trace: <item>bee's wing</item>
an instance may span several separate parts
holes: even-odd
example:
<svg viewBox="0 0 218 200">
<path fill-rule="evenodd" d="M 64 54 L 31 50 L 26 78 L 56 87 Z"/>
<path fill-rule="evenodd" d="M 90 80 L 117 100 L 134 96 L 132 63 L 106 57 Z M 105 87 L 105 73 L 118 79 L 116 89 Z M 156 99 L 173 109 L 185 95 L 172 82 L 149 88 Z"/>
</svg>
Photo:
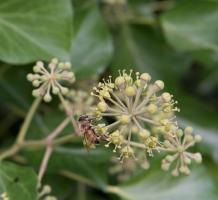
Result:
<svg viewBox="0 0 218 200">
<path fill-rule="evenodd" d="M 86 133 L 84 133 L 84 138 L 83 143 L 84 141 L 84 146 L 89 153 L 90 150 L 90 143 L 87 137 Z"/>
</svg>

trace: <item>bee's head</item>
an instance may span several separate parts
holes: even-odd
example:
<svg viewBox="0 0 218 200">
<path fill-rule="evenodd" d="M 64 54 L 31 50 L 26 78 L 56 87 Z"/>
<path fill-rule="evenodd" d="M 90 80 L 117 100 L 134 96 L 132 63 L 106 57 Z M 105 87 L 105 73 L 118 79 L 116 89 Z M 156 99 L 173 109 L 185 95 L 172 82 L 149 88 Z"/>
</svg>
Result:
<svg viewBox="0 0 218 200">
<path fill-rule="evenodd" d="M 78 120 L 78 121 L 82 122 L 80 121 L 91 121 L 88 115 L 81 115 Z"/>
</svg>

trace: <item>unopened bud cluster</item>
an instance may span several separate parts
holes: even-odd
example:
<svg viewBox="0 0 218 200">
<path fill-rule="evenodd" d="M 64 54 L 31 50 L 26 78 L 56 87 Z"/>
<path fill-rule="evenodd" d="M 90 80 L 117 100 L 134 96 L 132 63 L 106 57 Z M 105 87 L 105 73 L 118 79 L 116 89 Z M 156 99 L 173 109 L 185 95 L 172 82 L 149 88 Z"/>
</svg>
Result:
<svg viewBox="0 0 218 200">
<path fill-rule="evenodd" d="M 177 102 L 173 100 L 173 95 L 167 92 L 161 92 L 164 88 L 164 81 L 158 80 L 151 82 L 151 76 L 147 73 L 142 73 L 136 72 L 134 77 L 132 70 L 128 73 L 124 70 L 120 72 L 113 82 L 112 77 L 99 83 L 98 86 L 93 88 L 92 96 L 97 97 L 98 102 L 91 115 L 96 118 L 97 122 L 95 126 L 95 130 L 97 134 L 107 136 L 108 143 L 104 146 L 108 147 L 112 144 L 114 147 L 113 152 L 119 152 L 119 160 L 122 162 L 130 158 L 131 159 L 138 160 L 136 149 L 139 148 L 144 149 L 144 157 L 146 161 L 146 166 L 150 167 L 146 156 L 153 156 L 155 151 L 158 152 L 162 151 L 166 152 L 178 149 L 185 155 L 186 164 L 190 158 L 196 160 L 196 157 L 201 154 L 188 154 L 186 151 L 189 147 L 194 145 L 197 140 L 201 137 L 197 136 L 190 142 L 191 135 L 186 133 L 179 137 L 178 132 L 183 132 L 178 126 L 175 115 L 179 110 L 176 106 Z M 180 172 L 185 173 L 187 165 L 180 163 Z M 172 149 L 166 148 L 165 143 L 173 144 Z M 163 166 L 171 163 L 164 159 Z M 113 119 L 112 123 L 108 124 L 104 123 L 111 120 Z M 183 137 L 184 144 L 179 142 Z"/>
<path fill-rule="evenodd" d="M 74 114 L 77 116 L 79 116 L 85 113 L 90 113 L 94 102 L 94 98 L 87 92 L 83 90 L 75 90 L 71 89 L 65 96 L 65 99 L 69 109 L 72 109 Z M 61 105 L 61 109 L 62 108 L 62 104 L 61 103 L 60 107 Z"/>
<path fill-rule="evenodd" d="M 189 167 L 192 162 L 201 163 L 202 161 L 202 157 L 200 153 L 199 152 L 195 153 L 188 152 L 188 149 L 201 141 L 202 139 L 200 135 L 193 135 L 193 130 L 191 127 L 187 127 L 183 130 L 179 128 L 176 132 L 176 136 L 167 140 L 163 142 L 166 151 L 170 153 L 162 160 L 162 169 L 166 171 L 171 170 L 169 169 L 173 170 L 171 172 L 173 176 L 177 176 L 181 173 L 187 175 L 191 174 L 190 173 L 190 169 Z"/>
<path fill-rule="evenodd" d="M 33 68 L 34 73 L 33 74 L 31 73 L 27 75 L 27 79 L 32 82 L 33 86 L 37 89 L 34 89 L 32 93 L 34 97 L 39 97 L 39 96 L 43 97 L 43 98 L 45 102 L 49 102 L 53 99 L 51 93 L 55 95 L 59 94 L 60 93 L 64 95 L 68 93 L 68 88 L 63 86 L 62 83 L 64 81 L 70 83 L 74 83 L 75 81 L 75 76 L 74 74 L 71 70 L 71 64 L 68 62 L 59 62 L 58 59 L 54 58 L 50 62 L 47 67 L 43 62 L 39 61 L 36 64 Z"/>
</svg>

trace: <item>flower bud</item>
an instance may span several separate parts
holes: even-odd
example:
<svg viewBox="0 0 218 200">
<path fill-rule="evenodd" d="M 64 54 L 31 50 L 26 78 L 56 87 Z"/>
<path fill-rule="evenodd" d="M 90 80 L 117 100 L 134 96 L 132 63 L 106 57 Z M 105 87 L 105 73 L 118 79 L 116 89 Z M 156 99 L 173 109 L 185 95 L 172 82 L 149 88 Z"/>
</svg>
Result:
<svg viewBox="0 0 218 200">
<path fill-rule="evenodd" d="M 174 159 L 174 157 L 170 155 L 168 155 L 167 154 L 166 159 L 168 162 L 172 162 Z"/>
<path fill-rule="evenodd" d="M 179 172 L 177 168 L 176 168 L 171 172 L 172 176 L 177 177 L 179 174 Z"/>
<path fill-rule="evenodd" d="M 132 97 L 136 95 L 136 88 L 133 86 L 127 86 L 125 89 L 125 93 L 128 97 Z"/>
<path fill-rule="evenodd" d="M 44 63 L 41 61 L 37 61 L 36 66 L 41 67 L 39 68 L 43 68 L 44 67 Z"/>
<path fill-rule="evenodd" d="M 129 115 L 121 115 L 119 119 L 121 123 L 121 124 L 125 125 L 129 123 L 130 123 L 131 119 Z"/>
<path fill-rule="evenodd" d="M 165 140 L 164 142 L 164 146 L 167 148 L 171 148 L 172 146 L 173 145 L 169 142 L 171 141 Z"/>
<path fill-rule="evenodd" d="M 111 142 L 116 145 L 120 145 L 123 141 L 123 136 L 121 135 L 119 130 L 114 131 L 112 134 L 111 132 L 110 139 L 111 137 Z"/>
<path fill-rule="evenodd" d="M 142 164 L 141 162 L 141 166 L 140 164 L 141 168 L 142 168 L 146 170 L 150 168 L 150 165 L 148 161 L 146 159 Z"/>
<path fill-rule="evenodd" d="M 108 107 L 108 105 L 103 101 L 102 101 L 98 103 L 97 107 L 99 111 L 103 112 L 107 111 Z"/>
<path fill-rule="evenodd" d="M 192 134 L 193 132 L 193 128 L 189 126 L 184 129 L 185 134 Z"/>
<path fill-rule="evenodd" d="M 182 129 L 178 129 L 176 132 L 176 134 L 178 137 L 182 137 L 183 135 L 183 130 Z"/>
<path fill-rule="evenodd" d="M 65 62 L 65 69 L 70 69 L 72 66 L 70 62 Z"/>
<path fill-rule="evenodd" d="M 156 113 L 158 109 L 156 105 L 152 103 L 153 104 L 149 104 L 147 108 L 147 111 L 151 114 L 152 114 Z"/>
<path fill-rule="evenodd" d="M 142 139 L 146 139 L 150 136 L 150 132 L 148 130 L 144 129 L 143 130 L 139 132 L 139 134 Z"/>
<path fill-rule="evenodd" d="M 201 142 L 202 141 L 202 137 L 199 135 L 195 135 L 195 141 L 197 142 Z"/>
<path fill-rule="evenodd" d="M 190 165 L 191 163 L 191 159 L 187 157 L 185 157 L 184 160 L 185 164 Z"/>
<path fill-rule="evenodd" d="M 58 94 L 60 90 L 59 89 L 59 88 L 54 86 L 53 88 L 52 86 L 52 93 L 56 95 L 57 94 Z"/>
<path fill-rule="evenodd" d="M 119 87 L 124 86 L 125 82 L 125 80 L 123 76 L 118 76 L 115 80 L 115 85 Z"/>
<path fill-rule="evenodd" d="M 156 80 L 158 81 L 155 81 L 154 86 L 155 92 L 157 92 L 163 89 L 164 87 L 164 82 L 160 80 Z"/>
<path fill-rule="evenodd" d="M 121 153 L 125 159 L 126 159 L 134 155 L 134 152 L 132 148 L 128 146 L 126 146 L 121 149 Z"/>
<path fill-rule="evenodd" d="M 40 85 L 40 81 L 38 80 L 34 80 L 32 83 L 32 84 L 34 87 L 38 87 Z"/>
<path fill-rule="evenodd" d="M 59 64 L 57 63 L 59 62 L 57 58 L 53 58 L 51 61 L 51 63 L 55 64 Z"/>
<path fill-rule="evenodd" d="M 34 75 L 30 73 L 27 75 L 27 80 L 32 82 L 34 79 Z"/>
<path fill-rule="evenodd" d="M 133 133 L 137 133 L 139 130 L 137 126 L 136 125 L 132 125 L 131 128 L 131 129 Z"/>
<path fill-rule="evenodd" d="M 44 99 L 45 102 L 50 102 L 52 99 L 51 95 L 48 93 L 46 93 L 46 94 L 43 99 Z"/>
<path fill-rule="evenodd" d="M 163 171 L 168 171 L 170 167 L 170 163 L 162 163 L 161 167 Z"/>
<path fill-rule="evenodd" d="M 194 161 L 197 163 L 201 163 L 202 161 L 202 155 L 199 153 L 195 153 L 193 156 Z"/>
<path fill-rule="evenodd" d="M 146 83 L 150 81 L 151 80 L 151 76 L 147 73 L 142 73 L 140 77 L 140 80 L 144 83 Z"/>
<path fill-rule="evenodd" d="M 41 95 L 41 91 L 38 89 L 36 89 L 32 91 L 32 95 L 35 97 L 39 97 Z"/>
<path fill-rule="evenodd" d="M 167 103 L 171 101 L 171 97 L 170 93 L 165 92 L 165 94 L 164 92 L 161 96 L 162 101 L 163 99 L 163 102 Z"/>
<path fill-rule="evenodd" d="M 64 96 L 65 95 L 68 93 L 69 89 L 65 87 L 61 87 L 61 92 Z"/>
<path fill-rule="evenodd" d="M 191 174 L 190 173 L 190 171 L 188 167 L 184 166 L 183 166 L 179 168 L 179 171 L 184 174 L 187 175 Z"/>
<path fill-rule="evenodd" d="M 186 141 L 188 142 L 192 142 L 194 139 L 195 138 L 191 135 L 190 134 L 186 135 Z"/>
<path fill-rule="evenodd" d="M 41 67 L 37 65 L 33 67 L 33 71 L 36 73 L 39 73 L 41 69 Z"/>
</svg>

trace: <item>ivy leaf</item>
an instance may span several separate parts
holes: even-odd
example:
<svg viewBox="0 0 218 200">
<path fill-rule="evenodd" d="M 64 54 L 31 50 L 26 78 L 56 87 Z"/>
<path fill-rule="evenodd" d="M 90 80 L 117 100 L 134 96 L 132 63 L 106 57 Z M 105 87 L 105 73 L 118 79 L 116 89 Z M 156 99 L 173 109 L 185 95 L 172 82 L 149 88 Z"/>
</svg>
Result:
<svg viewBox="0 0 218 200">
<path fill-rule="evenodd" d="M 40 59 L 48 60 L 53 57 L 57 57 L 63 59 L 69 59 L 69 53 L 72 28 L 72 8 L 70 0 L 61 0 L 63 1 L 55 0 L 27 0 L 29 1 L 21 0 L 8 0 L 6 1 L 0 1 L 0 60 L 10 63 L 17 64 L 21 64 L 31 62 Z"/>
<path fill-rule="evenodd" d="M 25 167 L 21 167 L 17 165 L 7 162 L 1 162 L 0 165 L 0 192 L 2 193 L 6 192 L 9 198 L 9 199 L 13 200 L 17 199 L 28 200 L 37 200 L 37 177 L 33 170 L 29 168 Z"/>
<path fill-rule="evenodd" d="M 180 50 L 198 50 L 202 49 L 211 50 L 217 52 L 218 50 L 218 41 L 217 37 L 218 27 L 217 23 L 218 11 L 218 1 L 199 0 L 196 4 L 196 0 L 185 0 L 179 2 L 173 9 L 163 14 L 162 18 L 162 25 L 167 39 L 171 45 Z"/>
<path fill-rule="evenodd" d="M 168 80 L 170 84 L 175 81 L 175 73 L 181 74 L 186 69 L 182 66 L 186 66 L 190 59 L 185 55 L 179 54 L 172 49 L 165 41 L 162 34 L 159 30 L 152 27 L 139 25 L 131 26 L 124 25 L 126 26 L 121 27 L 120 31 L 116 34 L 115 39 L 116 43 L 115 50 L 114 59 L 110 68 L 112 72 L 117 74 L 117 70 L 121 67 L 132 69 L 142 72 L 147 72 L 151 73 L 153 79 L 159 79 Z M 171 76 L 171 79 L 167 78 Z"/>
<path fill-rule="evenodd" d="M 75 30 L 75 34 L 74 38 L 72 42 L 71 57 L 71 61 L 77 74 L 81 77 L 102 72 L 108 64 L 112 56 L 113 50 L 112 39 L 110 34 L 108 28 L 104 22 L 98 7 L 95 1 L 93 4 L 89 2 L 88 6 L 82 6 L 84 7 L 79 6 L 75 7 L 75 17 L 74 22 Z"/>
<path fill-rule="evenodd" d="M 183 199 L 192 200 L 206 200 L 204 199 L 216 200 L 217 196 L 215 193 L 215 187 L 213 182 L 204 170 L 200 169 L 194 169 L 190 176 L 186 177 L 175 178 L 168 174 L 160 171 L 161 170 L 151 172 L 141 180 L 137 182 L 134 182 L 125 186 L 115 187 L 111 187 L 111 191 L 117 194 L 127 200 L 145 200 L 143 199 L 150 200 L 185 200 Z"/>
</svg>

